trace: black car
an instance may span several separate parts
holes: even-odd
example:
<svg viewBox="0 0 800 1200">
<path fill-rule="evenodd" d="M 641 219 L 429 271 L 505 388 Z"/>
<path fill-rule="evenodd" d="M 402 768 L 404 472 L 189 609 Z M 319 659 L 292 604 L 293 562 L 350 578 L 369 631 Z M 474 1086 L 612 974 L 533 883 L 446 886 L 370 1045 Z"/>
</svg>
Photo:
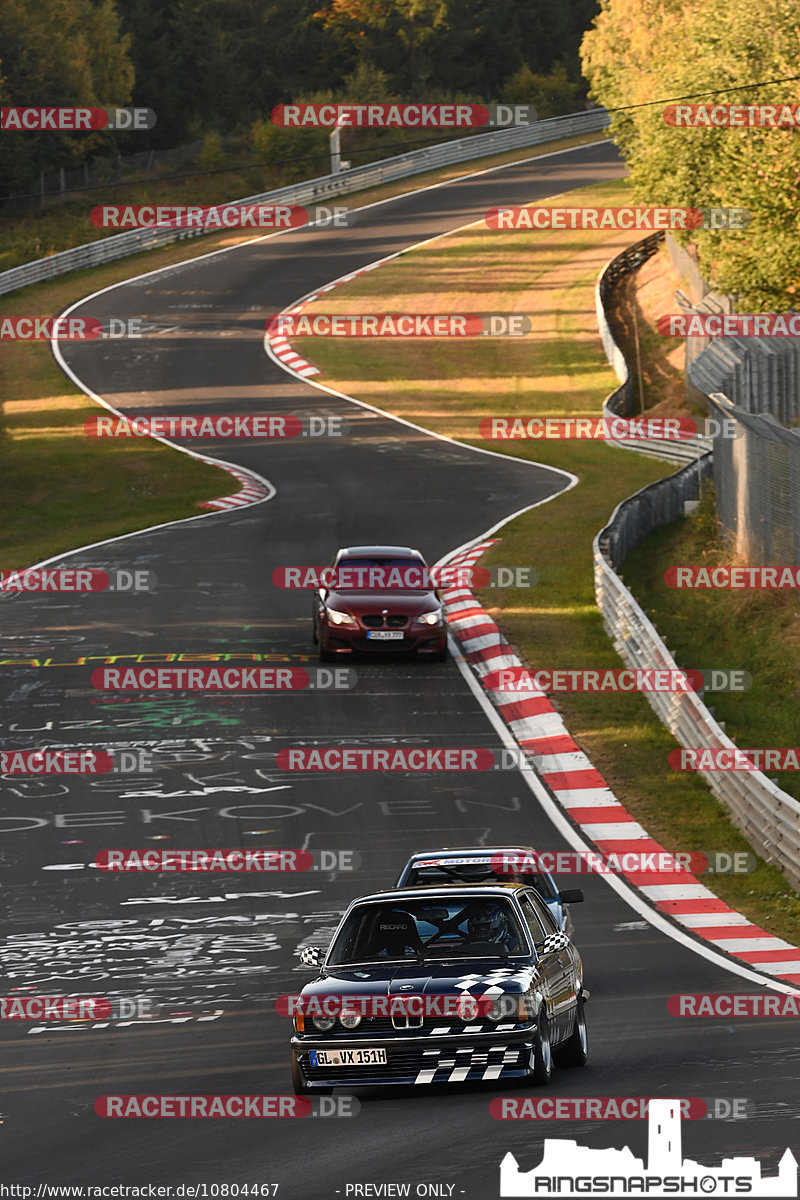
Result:
<svg viewBox="0 0 800 1200">
<path fill-rule="evenodd" d="M 301 962 L 320 967 L 318 977 L 304 987 L 296 1002 L 291 1050 L 292 1077 L 296 1094 L 345 1086 L 437 1083 L 522 1078 L 546 1085 L 555 1062 L 580 1066 L 588 1059 L 581 957 L 534 889 L 524 884 L 447 886 L 392 890 L 357 899 L 349 906 L 326 953 L 318 947 L 303 948 Z"/>
<path fill-rule="evenodd" d="M 585 900 L 582 889 L 560 889 L 550 871 L 535 866 L 538 853 L 530 846 L 498 847 L 443 848 L 430 851 L 417 851 L 407 862 L 395 884 L 397 888 L 413 887 L 438 883 L 525 882 L 535 889 L 547 905 L 560 929 L 570 936 L 574 936 L 572 917 L 567 906 Z"/>
</svg>

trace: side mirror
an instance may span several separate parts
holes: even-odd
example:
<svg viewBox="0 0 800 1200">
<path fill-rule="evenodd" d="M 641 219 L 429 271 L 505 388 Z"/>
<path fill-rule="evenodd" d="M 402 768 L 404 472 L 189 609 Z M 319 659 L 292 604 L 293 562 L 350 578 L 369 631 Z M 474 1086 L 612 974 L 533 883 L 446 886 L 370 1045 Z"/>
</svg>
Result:
<svg viewBox="0 0 800 1200">
<path fill-rule="evenodd" d="M 562 903 L 567 904 L 578 903 L 584 901 L 584 894 L 582 889 L 568 889 L 560 892 L 560 896 Z"/>
<path fill-rule="evenodd" d="M 300 952 L 300 961 L 305 965 L 313 967 L 320 966 L 325 956 L 325 951 L 322 947 L 316 946 L 306 946 Z"/>
<path fill-rule="evenodd" d="M 550 953 L 557 953 L 567 948 L 570 944 L 569 939 L 566 934 L 559 932 L 560 933 L 551 934 L 546 937 L 539 950 L 539 953 L 542 957 Z"/>
</svg>

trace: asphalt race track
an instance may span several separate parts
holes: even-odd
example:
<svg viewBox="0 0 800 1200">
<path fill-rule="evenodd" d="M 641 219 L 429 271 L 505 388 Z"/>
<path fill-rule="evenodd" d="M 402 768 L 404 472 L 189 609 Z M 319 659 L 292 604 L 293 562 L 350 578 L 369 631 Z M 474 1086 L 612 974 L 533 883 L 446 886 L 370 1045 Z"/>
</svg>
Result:
<svg viewBox="0 0 800 1200">
<path fill-rule="evenodd" d="M 90 779 L 3 780 L 0 853 L 6 880 L 0 937 L 4 994 L 66 993 L 145 999 L 157 1019 L 91 1025 L 0 1023 L 4 1071 L 0 1163 L 6 1184 L 276 1184 L 283 1200 L 332 1200 L 359 1183 L 441 1183 L 439 1194 L 482 1199 L 499 1195 L 499 1161 L 511 1149 L 525 1170 L 540 1161 L 542 1136 L 572 1138 L 592 1147 L 627 1145 L 646 1158 L 646 1122 L 498 1122 L 488 1113 L 491 1098 L 513 1093 L 508 1084 L 362 1093 L 355 1117 L 260 1120 L 103 1120 L 92 1111 L 96 1097 L 112 1094 L 289 1094 L 289 1022 L 273 1008 L 277 995 L 298 990 L 310 973 L 298 964 L 296 945 L 324 941 L 351 897 L 391 884 L 411 849 L 511 841 L 551 850 L 565 847 L 518 774 L 291 774 L 276 767 L 275 752 L 288 745 L 499 746 L 498 736 L 454 663 L 361 662 L 353 690 L 264 695 L 197 693 L 176 697 L 97 691 L 90 671 L 114 656 L 269 655 L 266 665 L 313 666 L 308 594 L 274 588 L 271 571 L 285 564 L 324 564 L 339 545 L 372 541 L 410 544 L 434 561 L 519 510 L 555 495 L 570 481 L 556 472 L 438 440 L 296 381 L 271 362 L 262 349 L 264 318 L 345 272 L 479 217 L 489 207 L 539 199 L 623 174 L 623 167 L 610 143 L 504 168 L 363 210 L 349 229 L 304 229 L 167 269 L 107 291 L 82 306 L 86 315 L 145 318 L 148 337 L 135 341 L 62 343 L 65 359 L 84 385 L 126 413 L 311 413 L 347 418 L 347 437 L 191 443 L 194 449 L 255 470 L 276 488 L 269 501 L 136 535 L 67 557 L 68 565 L 153 569 L 159 584 L 153 594 L 30 595 L 2 600 L 2 740 L 7 746 L 69 745 L 153 750 L 155 772 Z M 768 1174 L 797 1138 L 798 1043 L 791 1020 L 681 1021 L 667 1015 L 667 997 L 676 992 L 753 992 L 755 985 L 655 931 L 597 875 L 561 880 L 584 888 L 587 902 L 573 911 L 589 988 L 590 1066 L 554 1075 L 553 1096 L 648 1096 L 747 1099 L 749 1119 L 683 1122 L 684 1153 L 716 1167 L 723 1156 L 755 1154 Z M 89 864 L 103 848 L 241 847 L 349 850 L 360 856 L 360 868 L 298 875 L 106 876 Z"/>
</svg>

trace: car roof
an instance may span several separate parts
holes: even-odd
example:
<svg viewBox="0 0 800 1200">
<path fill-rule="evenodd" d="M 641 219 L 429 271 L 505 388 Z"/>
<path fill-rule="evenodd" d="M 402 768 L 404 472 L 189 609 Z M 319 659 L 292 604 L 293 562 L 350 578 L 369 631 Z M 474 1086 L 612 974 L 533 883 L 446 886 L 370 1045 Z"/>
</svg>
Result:
<svg viewBox="0 0 800 1200">
<path fill-rule="evenodd" d="M 452 897 L 453 893 L 461 893 L 465 895 L 485 896 L 487 893 L 499 895 L 512 895 L 521 889 L 530 886 L 526 884 L 512 883 L 487 882 L 475 884 L 450 883 L 385 890 L 356 898 L 352 904 L 370 901 L 404 900 L 415 901 L 438 895 Z"/>
<path fill-rule="evenodd" d="M 534 847 L 517 845 L 513 846 L 505 845 L 497 847 L 448 847 L 417 851 L 412 854 L 408 861 L 412 862 L 419 858 L 450 858 L 456 856 L 466 856 L 484 858 L 491 858 L 498 855 L 535 854 Z"/>
<path fill-rule="evenodd" d="M 361 545 L 340 548 L 337 553 L 337 557 L 341 558 L 353 556 L 398 557 L 424 558 L 418 550 L 405 546 L 381 545 Z"/>
</svg>

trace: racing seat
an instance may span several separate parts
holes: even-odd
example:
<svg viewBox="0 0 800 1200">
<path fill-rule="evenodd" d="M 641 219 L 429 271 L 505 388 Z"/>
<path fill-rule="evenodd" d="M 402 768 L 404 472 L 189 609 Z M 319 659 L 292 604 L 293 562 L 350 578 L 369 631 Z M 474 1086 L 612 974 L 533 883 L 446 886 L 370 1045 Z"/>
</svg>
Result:
<svg viewBox="0 0 800 1200">
<path fill-rule="evenodd" d="M 369 944 L 370 953 L 376 956 L 385 956 L 389 958 L 400 958 L 407 957 L 406 951 L 410 949 L 413 954 L 423 955 L 424 948 L 417 930 L 416 924 L 410 914 L 401 910 L 394 910 L 376 916 Z"/>
</svg>

